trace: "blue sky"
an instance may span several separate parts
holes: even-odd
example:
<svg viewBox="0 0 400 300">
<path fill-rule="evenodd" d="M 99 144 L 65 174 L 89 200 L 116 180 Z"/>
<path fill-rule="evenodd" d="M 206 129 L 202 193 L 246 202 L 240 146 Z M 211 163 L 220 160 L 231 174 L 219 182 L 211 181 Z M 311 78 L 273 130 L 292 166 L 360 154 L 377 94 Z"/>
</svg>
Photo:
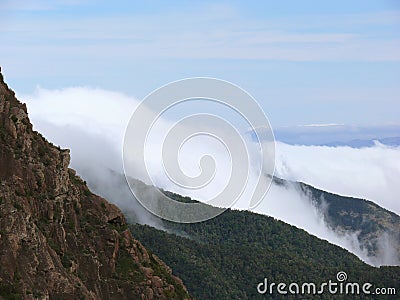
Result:
<svg viewBox="0 0 400 300">
<path fill-rule="evenodd" d="M 185 77 L 204 76 L 216 77 L 236 83 L 253 95 L 261 104 L 274 127 L 329 123 L 352 125 L 386 125 L 400 124 L 400 1 L 379 0 L 371 1 L 146 1 L 85 1 L 69 0 L 53 1 L 7 1 L 0 1 L 0 64 L 10 86 L 19 93 L 31 93 L 38 86 L 49 89 L 73 86 L 88 86 L 119 91 L 140 99 L 159 86 Z"/>
</svg>

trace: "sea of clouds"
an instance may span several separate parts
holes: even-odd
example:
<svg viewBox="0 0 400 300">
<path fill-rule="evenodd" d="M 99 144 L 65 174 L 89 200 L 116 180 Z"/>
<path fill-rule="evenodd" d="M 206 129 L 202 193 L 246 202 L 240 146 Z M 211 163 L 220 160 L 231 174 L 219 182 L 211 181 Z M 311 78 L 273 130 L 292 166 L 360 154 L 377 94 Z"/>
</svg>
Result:
<svg viewBox="0 0 400 300">
<path fill-rule="evenodd" d="M 141 222 L 160 227 L 161 223 L 158 218 L 149 214 L 133 199 L 126 182 L 117 174 L 123 174 L 122 151 L 125 128 L 139 101 L 121 93 L 86 87 L 73 87 L 56 90 L 49 90 L 38 87 L 34 93 L 27 95 L 18 95 L 19 99 L 27 103 L 29 115 L 35 130 L 39 131 L 52 142 L 62 147 L 71 149 L 71 167 L 76 169 L 94 191 L 115 203 L 123 210 L 132 214 Z M 372 147 L 363 148 L 291 145 L 277 141 L 275 151 L 275 175 L 288 180 L 304 182 L 326 191 L 342 195 L 368 199 L 383 207 L 400 215 L 400 186 L 398 180 L 400 176 L 400 148 L 387 146 L 377 143 Z M 359 244 L 356 233 L 338 234 L 326 225 L 323 215 L 295 185 L 284 186 L 272 184 L 262 202 L 253 210 L 259 213 L 266 214 L 303 229 L 318 237 L 345 248 L 357 255 L 366 262 L 374 265 L 391 264 L 400 264 L 387 241 L 382 248 L 387 250 L 379 257 L 369 257 Z M 179 162 L 185 172 L 195 174 L 198 170 L 198 161 L 193 161 L 192 156 L 198 157 L 210 151 L 217 162 L 217 172 L 214 183 L 202 191 L 189 191 L 175 186 L 161 174 L 156 175 L 155 183 L 160 187 L 202 200 L 209 198 L 229 177 L 229 162 L 223 149 L 200 138 L 182 148 L 182 153 Z M 155 141 L 149 149 L 154 152 L 149 158 L 149 168 L 156 171 L 161 159 L 154 147 L 161 147 L 160 141 Z M 155 127 L 156 135 L 173 122 L 161 118 L 161 126 Z M 235 208 L 246 209 L 246 204 L 242 201 L 237 202 Z M 250 170 L 250 184 L 256 175 Z M 141 173 L 131 175 L 141 180 Z M 245 191 L 243 198 L 250 192 Z"/>
</svg>

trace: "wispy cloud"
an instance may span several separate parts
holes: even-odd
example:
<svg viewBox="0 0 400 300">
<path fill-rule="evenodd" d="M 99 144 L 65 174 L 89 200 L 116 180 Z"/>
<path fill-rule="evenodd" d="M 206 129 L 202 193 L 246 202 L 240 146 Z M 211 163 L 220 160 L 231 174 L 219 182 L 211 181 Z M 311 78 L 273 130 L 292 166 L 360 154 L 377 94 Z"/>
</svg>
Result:
<svg viewBox="0 0 400 300">
<path fill-rule="evenodd" d="M 400 61 L 400 36 L 395 34 L 383 35 L 369 34 L 357 27 L 352 27 L 354 22 L 365 24 L 387 23 L 388 19 L 392 20 L 394 12 L 385 12 L 366 15 L 350 15 L 344 18 L 333 15 L 319 16 L 315 21 L 307 19 L 308 28 L 300 30 L 302 22 L 283 18 L 271 18 L 264 22 L 243 17 L 240 12 L 225 6 L 213 6 L 209 5 L 198 11 L 172 12 L 161 14 L 154 13 L 143 16 L 127 16 L 123 14 L 106 16 L 90 15 L 76 16 L 66 19 L 43 18 L 39 19 L 29 18 L 20 19 L 14 24 L 9 24 L 2 32 L 10 42 L 4 44 L 6 48 L 18 42 L 20 36 L 24 41 L 26 49 L 13 49 L 15 54 L 28 49 L 32 51 L 67 57 L 78 51 L 81 57 L 87 57 L 94 52 L 101 59 L 114 52 L 124 57 L 226 59 L 251 59 L 301 61 Z M 53 5 L 47 1 L 31 4 L 31 9 L 50 9 Z M 29 10 L 30 4 L 24 5 L 16 3 L 15 7 L 25 7 Z M 320 28 L 330 23 L 330 30 Z M 228 11 L 227 15 L 222 14 L 219 10 Z M 18 31 L 19 37 L 13 36 Z M 340 26 L 347 23 L 344 29 Z M 5 4 L 6 8 L 12 4 Z"/>
</svg>

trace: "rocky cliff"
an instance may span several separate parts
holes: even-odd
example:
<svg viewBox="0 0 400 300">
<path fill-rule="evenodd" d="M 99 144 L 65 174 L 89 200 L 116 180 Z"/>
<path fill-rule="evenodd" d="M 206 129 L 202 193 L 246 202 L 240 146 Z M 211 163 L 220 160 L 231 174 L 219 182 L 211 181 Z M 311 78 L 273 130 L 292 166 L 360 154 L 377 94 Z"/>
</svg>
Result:
<svg viewBox="0 0 400 300">
<path fill-rule="evenodd" d="M 172 275 L 171 269 L 153 254 L 146 250 L 139 241 L 135 240 L 128 229 L 124 217 L 119 209 L 102 198 L 91 193 L 82 179 L 76 175 L 74 170 L 68 168 L 70 159 L 69 150 L 63 150 L 51 144 L 40 134 L 34 131 L 28 117 L 26 106 L 17 100 L 13 91 L 6 86 L 0 71 L 0 299 L 186 299 L 190 298 L 185 287 L 180 279 Z"/>
</svg>

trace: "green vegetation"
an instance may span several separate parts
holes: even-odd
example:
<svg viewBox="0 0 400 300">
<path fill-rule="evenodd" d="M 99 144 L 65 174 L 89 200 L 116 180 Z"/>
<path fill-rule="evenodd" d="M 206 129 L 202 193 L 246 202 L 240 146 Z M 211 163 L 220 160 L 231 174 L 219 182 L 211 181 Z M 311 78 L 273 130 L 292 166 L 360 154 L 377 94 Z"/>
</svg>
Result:
<svg viewBox="0 0 400 300">
<path fill-rule="evenodd" d="M 157 277 L 164 278 L 167 282 L 167 283 L 175 286 L 175 290 L 173 292 L 168 290 L 165 290 L 165 295 L 166 295 L 168 299 L 184 299 L 187 295 L 182 286 L 178 285 L 176 285 L 176 283 L 171 274 L 167 272 L 167 271 L 154 257 L 152 253 L 150 253 L 150 268 L 154 271 L 154 275 L 159 276 Z"/>
<path fill-rule="evenodd" d="M 400 267 L 388 267 L 374 268 L 360 261 L 356 256 L 341 248 L 310 235 L 306 232 L 270 217 L 245 211 L 228 210 L 219 216 L 208 221 L 194 224 L 180 224 L 168 222 L 164 223 L 167 230 L 176 234 L 168 233 L 145 225 L 131 224 L 130 229 L 134 237 L 140 240 L 146 248 L 155 253 L 173 269 L 174 274 L 181 278 L 192 295 L 199 299 L 265 299 L 266 295 L 258 295 L 256 287 L 265 277 L 271 282 L 299 283 L 310 282 L 317 284 L 331 280 L 336 281 L 336 274 L 340 271 L 346 272 L 350 282 L 369 282 L 379 287 L 395 287 L 399 290 Z M 329 298 L 330 294 L 324 294 L 324 299 Z M 341 298 L 336 295 L 335 299 Z"/>
<path fill-rule="evenodd" d="M 362 221 L 362 216 L 371 216 L 372 212 L 375 218 L 386 218 L 389 223 L 396 224 L 400 223 L 400 217 L 393 213 L 382 208 L 370 201 L 349 197 L 345 197 L 320 190 L 306 184 L 300 183 L 301 189 L 307 192 L 311 192 L 312 199 L 317 205 L 321 205 L 324 200 L 328 205 L 326 214 L 330 216 L 329 220 L 332 226 L 343 226 L 353 231 L 363 229 L 363 226 L 373 226 L 367 231 L 380 229 L 379 223 L 375 223 L 365 224 L 369 222 Z"/>
<path fill-rule="evenodd" d="M 109 221 L 108 226 L 111 228 L 115 230 L 120 233 L 121 233 L 127 229 L 128 229 L 128 225 L 126 224 L 114 223 L 110 222 Z"/>
<path fill-rule="evenodd" d="M 0 298 L 6 300 L 17 300 L 22 299 L 22 295 L 17 291 L 13 285 L 9 285 L 2 283 L 0 283 Z"/>
<path fill-rule="evenodd" d="M 72 258 L 68 253 L 64 253 L 61 258 L 61 261 L 64 267 L 66 268 L 70 268 L 72 265 Z"/>
<path fill-rule="evenodd" d="M 0 127 L 0 139 L 1 141 L 5 141 L 7 136 L 8 136 L 8 132 L 2 127 Z"/>
<path fill-rule="evenodd" d="M 16 202 L 14 202 L 13 205 L 16 209 L 22 211 L 23 209 L 23 208 L 20 203 Z"/>
<path fill-rule="evenodd" d="M 374 238 L 380 236 L 384 233 L 390 235 L 393 240 L 400 248 L 400 217 L 394 213 L 387 210 L 370 201 L 350 197 L 346 197 L 323 191 L 302 183 L 298 183 L 301 189 L 306 193 L 310 195 L 312 200 L 317 207 L 327 207 L 322 209 L 325 219 L 330 227 L 340 231 L 344 229 L 349 232 L 357 232 L 359 241 L 363 244 L 372 256 L 376 254 L 378 250 L 378 246 Z M 364 244 L 363 241 L 369 241 Z"/>
<path fill-rule="evenodd" d="M 42 158 L 46 155 L 46 151 L 45 147 L 38 147 L 38 153 L 40 158 Z"/>
<path fill-rule="evenodd" d="M 118 254 L 118 257 L 116 263 L 116 273 L 118 278 L 120 279 L 129 280 L 133 280 L 136 282 L 142 282 L 146 279 L 144 275 L 141 271 L 139 266 L 132 258 L 126 250 L 121 249 Z"/>
</svg>

